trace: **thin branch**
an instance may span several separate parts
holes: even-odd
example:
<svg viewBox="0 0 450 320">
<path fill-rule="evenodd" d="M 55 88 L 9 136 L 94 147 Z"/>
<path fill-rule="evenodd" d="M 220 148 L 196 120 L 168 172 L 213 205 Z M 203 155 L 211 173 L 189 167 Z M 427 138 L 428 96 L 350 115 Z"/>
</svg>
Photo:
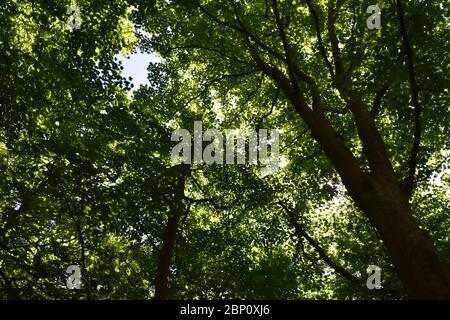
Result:
<svg viewBox="0 0 450 320">
<path fill-rule="evenodd" d="M 303 227 L 299 224 L 295 218 L 294 213 L 289 209 L 285 203 L 279 202 L 278 204 L 282 207 L 287 214 L 290 222 L 294 228 L 297 235 L 299 237 L 305 238 L 318 253 L 322 260 L 333 269 L 342 276 L 351 282 L 360 286 L 364 285 L 364 281 L 360 279 L 353 275 L 342 267 L 338 265 L 332 260 L 321 246 L 312 238 L 307 234 Z"/>
<path fill-rule="evenodd" d="M 294 59 L 292 56 L 292 52 L 287 36 L 283 22 L 281 21 L 281 17 L 279 12 L 277 0 L 273 0 L 272 5 L 275 18 L 280 37 L 281 39 L 285 54 L 288 68 L 289 76 L 291 80 L 294 91 L 298 94 L 299 89 L 297 81 L 295 74 L 295 64 Z"/>
<path fill-rule="evenodd" d="M 305 73 L 301 70 L 299 68 L 295 67 L 294 71 L 296 76 L 301 80 L 305 81 L 308 85 L 312 98 L 312 109 L 321 113 L 323 113 L 321 101 L 320 94 L 318 87 L 314 79 L 310 76 Z"/>
<path fill-rule="evenodd" d="M 303 138 L 306 133 L 309 132 L 309 128 L 305 128 L 301 133 L 296 136 L 293 140 L 284 146 L 283 147 L 281 150 L 281 154 L 282 153 L 289 149 L 289 147 L 293 145 L 296 142 L 302 138 Z"/>
<path fill-rule="evenodd" d="M 262 124 L 263 120 L 273 113 L 274 108 L 278 99 L 280 91 L 281 90 L 277 87 L 275 96 L 272 102 L 271 108 L 269 112 L 268 112 L 261 117 L 256 127 L 256 131 L 259 132 L 259 129 Z"/>
<path fill-rule="evenodd" d="M 313 102 L 312 104 L 313 110 L 320 111 L 321 113 L 321 108 L 320 95 L 318 87 L 314 79 L 304 72 L 305 71 L 300 70 L 296 64 L 292 55 L 292 51 L 289 43 L 284 24 L 283 23 L 279 12 L 277 0 L 273 0 L 273 8 L 274 14 L 279 32 L 283 45 L 286 57 L 289 72 L 289 76 L 291 80 L 294 90 L 298 94 L 299 88 L 297 82 L 297 78 L 307 83 L 311 93 Z"/>
<path fill-rule="evenodd" d="M 200 199 L 196 199 L 185 197 L 186 200 L 191 202 L 194 203 L 205 203 L 209 205 L 211 209 L 222 210 L 230 209 L 233 206 L 239 201 L 239 198 L 235 198 L 230 204 L 222 205 L 217 204 L 216 200 L 220 199 L 219 197 L 215 197 L 211 198 L 206 196 L 206 194 L 207 194 L 203 188 L 203 186 L 196 180 L 194 175 L 192 175 L 192 179 L 193 183 L 197 185 L 201 192 L 204 196 L 204 198 Z"/>
<path fill-rule="evenodd" d="M 84 276 L 86 280 L 87 278 L 87 271 L 85 257 L 85 251 L 86 253 L 85 246 L 85 242 L 83 234 L 79 217 L 77 215 L 77 219 L 72 215 L 70 215 L 75 225 L 77 233 L 78 241 L 80 245 L 80 250 L 82 269 L 82 276 Z M 85 280 L 84 282 L 88 287 L 89 282 Z"/>
<path fill-rule="evenodd" d="M 6 236 L 6 233 L 17 225 L 20 219 L 25 213 L 31 209 L 37 199 L 38 193 L 47 185 L 49 181 L 49 176 L 52 174 L 50 170 L 45 180 L 46 181 L 41 181 L 35 190 L 26 190 L 21 196 L 21 203 L 18 209 L 5 209 L 2 215 L 2 220 L 6 222 L 0 231 L 0 237 Z M 53 163 L 51 167 L 49 170 L 53 169 Z"/>
<path fill-rule="evenodd" d="M 332 1 L 329 2 L 328 9 L 328 15 L 327 24 L 328 30 L 332 51 L 333 58 L 335 66 L 336 74 L 338 77 L 343 73 L 344 69 L 340 54 L 340 50 L 338 45 L 339 41 L 336 35 L 334 24 L 337 18 L 337 11 L 333 7 Z"/>
<path fill-rule="evenodd" d="M 196 199 L 188 197 L 185 197 L 186 200 L 191 203 L 206 203 L 210 204 L 217 210 L 224 210 L 229 209 L 234 205 L 236 201 L 230 204 L 226 205 L 218 205 L 216 201 L 219 198 L 208 198 Z"/>
<path fill-rule="evenodd" d="M 418 91 L 413 61 L 414 57 L 413 58 L 414 53 L 408 37 L 405 23 L 404 10 L 401 0 L 396 0 L 397 7 L 397 11 L 400 27 L 400 31 L 405 49 L 409 81 L 413 107 L 414 107 L 414 139 L 409 162 L 409 171 L 406 183 L 406 190 L 409 199 L 413 192 L 419 151 L 422 133 L 420 119 L 422 111 L 422 106 L 419 104 Z"/>
<path fill-rule="evenodd" d="M 258 66 L 269 78 L 273 79 L 288 97 L 292 96 L 292 88 L 289 80 L 281 70 L 277 68 L 270 65 L 266 62 L 260 57 L 256 48 L 248 40 L 249 49 L 251 53 L 253 58 Z M 304 107 L 307 107 L 305 103 Z"/>
<path fill-rule="evenodd" d="M 325 62 L 331 76 L 334 77 L 334 71 L 332 66 L 329 60 L 328 59 L 325 47 L 324 47 L 322 38 L 321 33 L 319 19 L 317 13 L 310 0 L 306 0 L 306 1 L 309 11 L 313 18 L 317 35 L 319 47 L 320 52 Z"/>
<path fill-rule="evenodd" d="M 383 97 L 387 91 L 389 86 L 388 84 L 384 84 L 376 93 L 376 94 L 373 105 L 371 111 L 373 117 L 376 117 L 378 114 L 381 108 L 381 102 Z"/>
<path fill-rule="evenodd" d="M 169 48 L 168 51 L 179 49 L 200 49 L 216 53 L 222 57 L 224 57 L 232 61 L 233 61 L 250 66 L 255 67 L 256 65 L 249 62 L 244 61 L 233 56 L 227 54 L 222 50 L 215 48 L 211 48 L 206 46 L 195 44 L 190 44 L 182 46 L 177 46 Z"/>
<path fill-rule="evenodd" d="M 250 38 L 252 40 L 261 48 L 273 56 L 279 59 L 284 62 L 286 62 L 286 58 L 279 53 L 262 42 L 258 37 L 248 30 L 240 19 L 236 13 L 236 17 L 240 26 L 236 26 L 225 21 L 223 21 L 216 17 L 207 10 L 201 5 L 199 7 L 201 11 L 217 24 L 227 27 L 238 32 L 246 38 Z M 235 11 L 237 13 L 236 8 Z"/>
<path fill-rule="evenodd" d="M 207 91 L 212 85 L 225 79 L 236 77 L 239 77 L 249 75 L 254 73 L 259 72 L 258 68 L 253 70 L 237 74 L 229 74 L 223 75 L 218 78 L 213 79 L 208 82 L 201 92 L 196 95 L 192 97 L 184 104 L 181 107 L 174 111 L 170 118 L 172 118 L 179 112 L 184 109 L 192 102 L 200 97 L 207 92 Z"/>
<path fill-rule="evenodd" d="M 235 123 L 234 122 L 242 113 L 243 107 L 253 99 L 256 94 L 260 89 L 262 87 L 264 76 L 264 74 L 263 73 L 259 80 L 258 85 L 246 96 L 245 100 L 241 103 L 239 103 L 239 112 L 236 112 L 236 113 L 231 121 L 231 123 Z"/>
<path fill-rule="evenodd" d="M 397 297 L 401 294 L 398 290 L 387 288 L 383 288 L 375 290 L 370 290 L 368 289 L 364 280 L 357 277 L 348 271 L 343 267 L 334 262 L 332 258 L 330 258 L 324 249 L 320 246 L 318 242 L 311 237 L 309 235 L 295 218 L 294 214 L 287 206 L 283 201 L 277 202 L 283 209 L 286 213 L 290 222 L 294 228 L 295 231 L 298 238 L 303 238 L 307 240 L 310 245 L 314 248 L 319 255 L 322 260 L 330 267 L 336 271 L 337 273 L 350 282 L 373 294 L 378 294 L 383 296 L 388 295 Z"/>
<path fill-rule="evenodd" d="M 17 289 L 14 286 L 12 282 L 3 271 L 4 270 L 0 269 L 0 276 L 3 280 L 4 284 L 3 288 L 5 291 L 7 295 L 7 299 L 12 300 L 19 300 L 20 298 L 20 296 Z"/>
</svg>

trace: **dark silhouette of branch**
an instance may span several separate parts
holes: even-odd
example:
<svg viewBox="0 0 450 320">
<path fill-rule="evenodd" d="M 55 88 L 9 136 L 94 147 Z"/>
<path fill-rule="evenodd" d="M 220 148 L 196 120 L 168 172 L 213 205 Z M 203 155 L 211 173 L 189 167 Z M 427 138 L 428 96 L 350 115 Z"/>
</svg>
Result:
<svg viewBox="0 0 450 320">
<path fill-rule="evenodd" d="M 168 51 L 179 49 L 199 49 L 216 53 L 217 54 L 222 57 L 224 57 L 232 61 L 233 61 L 250 66 L 255 67 L 257 67 L 255 65 L 249 62 L 245 61 L 242 60 L 234 56 L 227 54 L 222 50 L 217 48 L 211 48 L 203 45 L 195 44 L 186 44 L 188 45 L 179 46 L 175 46 L 168 49 Z"/>
<path fill-rule="evenodd" d="M 404 9 L 401 0 L 396 0 L 397 8 L 397 14 L 399 19 L 400 31 L 402 37 L 407 63 L 408 77 L 409 79 L 412 102 L 414 109 L 414 139 L 409 161 L 409 172 L 406 181 L 406 191 L 409 199 L 411 197 L 413 192 L 417 165 L 422 132 L 420 120 L 422 111 L 422 107 L 419 102 L 418 93 L 419 91 L 417 86 L 414 65 L 413 61 L 414 55 L 412 47 L 410 43 L 405 24 Z"/>
<path fill-rule="evenodd" d="M 398 297 L 401 295 L 400 291 L 388 288 L 383 288 L 375 290 L 371 290 L 367 288 L 366 283 L 363 279 L 357 277 L 348 271 L 343 267 L 334 262 L 332 258 L 330 258 L 326 251 L 319 245 L 319 243 L 310 236 L 296 219 L 294 214 L 283 201 L 277 202 L 283 209 L 286 213 L 289 221 L 294 228 L 296 234 L 299 239 L 302 238 L 306 239 L 309 244 L 315 249 L 319 256 L 329 267 L 333 269 L 341 276 L 346 279 L 350 282 L 373 294 L 385 296 L 389 295 L 390 296 Z"/>
<path fill-rule="evenodd" d="M 381 107 L 381 102 L 383 97 L 387 91 L 388 89 L 388 84 L 384 84 L 376 93 L 376 94 L 373 105 L 371 111 L 373 117 L 376 117 L 380 111 Z"/>
<path fill-rule="evenodd" d="M 260 118 L 256 127 L 256 132 L 259 132 L 259 130 L 265 118 L 266 118 L 272 114 L 277 101 L 279 96 L 280 91 L 281 90 L 277 87 L 275 96 L 273 100 L 271 105 L 271 109 Z"/>
<path fill-rule="evenodd" d="M 285 25 L 282 21 L 278 7 L 278 3 L 277 0 L 272 0 L 272 5 L 275 19 L 276 23 L 282 43 L 286 58 L 288 69 L 289 77 L 292 83 L 295 92 L 298 94 L 299 89 L 297 81 L 295 74 L 295 62 L 293 57 L 292 52 L 288 39 L 285 29 Z"/>
<path fill-rule="evenodd" d="M 313 18 L 317 36 L 318 40 L 319 48 L 321 55 L 325 62 L 330 74 L 333 79 L 334 75 L 334 71 L 332 66 L 329 60 L 328 59 L 325 47 L 324 47 L 322 38 L 321 34 L 320 25 L 319 19 L 316 11 L 310 0 L 306 0 L 307 5 L 310 13 Z"/>
<path fill-rule="evenodd" d="M 273 56 L 286 63 L 286 58 L 275 50 L 271 48 L 265 44 L 254 34 L 248 30 L 238 16 L 236 17 L 240 26 L 234 25 L 225 21 L 223 21 L 216 17 L 208 11 L 205 7 L 200 5 L 199 7 L 202 12 L 206 15 L 213 21 L 218 24 L 229 28 L 238 32 L 246 38 L 250 38 L 253 41 L 262 49 Z"/>
<path fill-rule="evenodd" d="M 168 298 L 169 290 L 169 279 L 170 269 L 176 238 L 178 225 L 178 221 L 184 212 L 183 204 L 183 200 L 185 197 L 184 193 L 187 177 L 189 174 L 190 165 L 182 164 L 180 167 L 180 174 L 178 178 L 176 198 L 167 222 L 162 243 L 162 247 L 159 256 L 158 267 L 155 280 L 155 293 L 154 300 L 164 300 Z"/>
<path fill-rule="evenodd" d="M 4 272 L 0 269 L 0 276 L 3 280 L 4 284 L 3 289 L 7 295 L 7 299 L 10 300 L 19 300 L 20 298 L 19 292 L 18 291 L 14 286 L 12 282 Z"/>
<path fill-rule="evenodd" d="M 334 24 L 337 18 L 338 12 L 333 7 L 332 0 L 328 5 L 328 15 L 327 24 L 328 32 L 330 40 L 332 52 L 334 63 L 335 65 L 336 75 L 339 76 L 344 72 L 344 67 L 341 59 L 340 50 L 338 44 L 339 42 L 335 30 Z"/>
<path fill-rule="evenodd" d="M 186 200 L 192 203 L 206 203 L 211 204 L 214 208 L 218 210 L 222 210 L 231 208 L 234 204 L 234 203 L 226 205 L 218 205 L 216 201 L 219 198 L 207 198 L 197 199 L 186 197 L 185 198 Z"/>
<path fill-rule="evenodd" d="M 197 94 L 189 99 L 186 103 L 181 106 L 181 107 L 174 111 L 170 118 L 172 118 L 179 112 L 185 108 L 192 102 L 200 97 L 207 92 L 207 91 L 212 85 L 225 79 L 236 77 L 239 77 L 249 75 L 260 71 L 256 69 L 250 71 L 237 74 L 229 74 L 223 75 L 217 78 L 210 80 L 205 86 L 202 90 L 202 91 Z"/>
</svg>

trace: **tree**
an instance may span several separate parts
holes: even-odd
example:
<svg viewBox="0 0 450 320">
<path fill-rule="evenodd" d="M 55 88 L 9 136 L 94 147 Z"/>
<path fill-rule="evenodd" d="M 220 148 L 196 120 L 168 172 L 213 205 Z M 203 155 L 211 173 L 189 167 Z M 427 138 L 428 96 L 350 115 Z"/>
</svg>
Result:
<svg viewBox="0 0 450 320">
<path fill-rule="evenodd" d="M 4 80 L 0 92 L 0 297 L 4 299 L 68 298 L 89 299 L 187 299 L 335 299 L 450 298 L 449 192 L 450 182 L 447 164 L 450 157 L 448 97 L 448 10 L 438 1 L 380 1 L 382 30 L 368 30 L 366 24 L 368 2 L 273 0 L 237 1 L 143 1 L 139 0 L 79 1 L 81 29 L 68 27 L 67 2 L 9 0 L 0 4 L 0 76 Z M 193 129 L 194 120 L 202 120 L 204 129 L 281 129 L 280 170 L 269 174 L 259 165 L 174 165 L 170 160 L 170 133 L 177 128 Z M 138 50 L 160 54 L 164 61 L 147 66 L 149 85 L 139 87 L 131 96 L 129 79 L 123 79 L 117 55 Z M 373 264 L 382 267 L 383 290 L 368 290 L 365 284 L 367 266 Z M 71 264 L 80 266 L 82 290 L 66 289 L 67 269 Z"/>
<path fill-rule="evenodd" d="M 264 74 L 264 85 L 274 86 L 283 92 L 285 99 L 301 118 L 337 172 L 349 195 L 377 231 L 383 241 L 410 298 L 448 298 L 450 294 L 450 277 L 448 268 L 441 260 L 429 237 L 419 227 L 413 216 L 410 201 L 413 196 L 420 166 L 426 158 L 422 149 L 429 148 L 428 152 L 437 152 L 422 135 L 423 128 L 433 131 L 429 126 L 433 118 L 422 106 L 426 98 L 433 101 L 445 94 L 440 82 L 429 91 L 427 75 L 429 71 L 442 80 L 446 66 L 439 60 L 441 56 L 424 49 L 413 49 L 423 43 L 429 43 L 436 49 L 446 41 L 444 22 L 430 4 L 411 2 L 407 9 L 411 17 L 406 17 L 403 2 L 382 4 L 384 25 L 381 35 L 366 29 L 364 13 L 369 4 L 364 2 L 358 4 L 342 1 L 314 2 L 276 1 L 234 2 L 197 2 L 186 5 L 176 1 L 162 5 L 165 11 L 146 25 L 157 34 L 152 40 L 152 48 L 164 54 L 174 68 L 188 72 L 199 83 L 205 83 L 204 93 L 213 87 L 237 96 L 246 89 L 240 88 L 231 93 L 230 83 L 219 85 L 231 78 L 238 78 L 246 87 L 254 78 L 254 73 Z M 414 26 L 414 17 L 429 9 L 434 13 L 420 17 L 430 30 L 418 31 Z M 388 120 L 393 114 L 405 119 L 395 121 L 396 133 Z M 397 144 L 396 138 L 407 134 L 413 137 Z M 345 133 L 338 119 L 351 129 L 351 133 Z M 399 51 L 401 59 L 392 57 L 391 52 Z M 410 38 L 411 32 L 419 32 L 414 38 L 415 44 Z M 381 105 L 383 100 L 390 110 L 383 109 Z M 252 112 L 247 104 L 247 115 Z M 426 62 L 419 58 L 426 55 Z M 404 149 L 395 154 L 400 147 Z"/>
</svg>

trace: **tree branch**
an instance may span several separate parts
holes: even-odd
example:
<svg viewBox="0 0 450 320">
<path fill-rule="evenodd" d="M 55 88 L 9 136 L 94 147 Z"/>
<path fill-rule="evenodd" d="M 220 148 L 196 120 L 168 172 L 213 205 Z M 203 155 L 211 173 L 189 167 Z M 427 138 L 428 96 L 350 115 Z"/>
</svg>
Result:
<svg viewBox="0 0 450 320">
<path fill-rule="evenodd" d="M 334 75 L 334 71 L 332 66 L 329 60 L 328 59 L 325 47 L 324 47 L 322 38 L 321 33 L 319 19 L 317 13 L 310 0 L 306 0 L 307 5 L 310 13 L 313 18 L 318 39 L 319 49 L 322 56 L 325 62 L 330 74 L 333 79 Z"/>
<path fill-rule="evenodd" d="M 294 213 L 288 208 L 286 204 L 281 201 L 277 203 L 284 209 L 291 224 L 294 228 L 296 234 L 299 239 L 302 238 L 306 239 L 311 246 L 315 249 L 319 256 L 329 267 L 333 269 L 341 276 L 350 282 L 360 287 L 367 292 L 384 296 L 388 295 L 396 297 L 400 297 L 400 292 L 397 290 L 387 288 L 383 288 L 375 290 L 371 290 L 367 288 L 366 283 L 363 279 L 357 277 L 348 271 L 343 267 L 334 262 L 332 258 L 330 258 L 324 249 L 320 246 L 318 242 L 311 237 L 309 235 L 295 218 Z"/>
<path fill-rule="evenodd" d="M 292 56 L 292 51 L 286 34 L 284 25 L 281 19 L 278 7 L 278 3 L 277 0 L 272 0 L 272 5 L 276 23 L 285 53 L 289 76 L 291 80 L 294 91 L 298 94 L 299 90 L 298 84 L 296 79 L 294 69 L 295 71 L 295 62 Z"/>
<path fill-rule="evenodd" d="M 226 205 L 218 205 L 215 201 L 219 198 L 208 198 L 196 199 L 188 197 L 185 197 L 186 200 L 191 203 L 206 203 L 210 204 L 217 210 L 223 210 L 231 208 L 235 203 L 233 203 Z"/>
<path fill-rule="evenodd" d="M 338 45 L 339 41 L 336 35 L 334 24 L 337 18 L 337 11 L 333 7 L 332 1 L 330 1 L 328 5 L 328 13 L 327 26 L 331 45 L 333 58 L 335 66 L 336 74 L 338 76 L 342 75 L 344 71 L 344 67 L 341 59 L 339 46 Z"/>
<path fill-rule="evenodd" d="M 271 105 L 271 109 L 267 113 L 262 116 L 258 122 L 258 123 L 256 127 L 256 132 L 259 132 L 260 127 L 265 118 L 266 118 L 273 113 L 273 111 L 279 96 L 280 89 L 277 86 L 276 92 Z"/>
<path fill-rule="evenodd" d="M 170 118 L 172 118 L 179 112 L 185 108 L 192 102 L 200 97 L 207 92 L 207 91 L 212 85 L 225 79 L 236 77 L 239 77 L 249 75 L 261 71 L 257 69 L 237 74 L 229 74 L 223 75 L 217 78 L 210 80 L 206 85 L 201 92 L 196 95 L 192 97 L 184 104 L 181 107 L 174 111 Z"/>
<path fill-rule="evenodd" d="M 384 84 L 376 93 L 376 94 L 373 105 L 371 111 L 373 117 L 376 117 L 378 114 L 380 110 L 381 106 L 381 102 L 383 97 L 387 91 L 387 90 L 389 86 L 388 84 Z"/>
<path fill-rule="evenodd" d="M 193 44 L 187 44 L 187 45 L 171 47 L 167 50 L 169 51 L 177 49 L 200 49 L 216 53 L 222 57 L 224 57 L 232 61 L 233 61 L 250 66 L 255 67 L 255 65 L 251 63 L 240 59 L 231 55 L 226 54 L 224 51 L 216 48 L 211 48 L 203 45 Z"/>
<path fill-rule="evenodd" d="M 170 214 L 169 215 L 163 238 L 161 250 L 159 254 L 159 258 L 157 271 L 155 279 L 155 293 L 154 300 L 164 300 L 168 298 L 169 292 L 169 278 L 171 262 L 174 249 L 178 226 L 178 220 L 182 215 L 184 211 L 183 206 L 183 200 L 185 197 L 184 193 L 187 177 L 189 174 L 190 165 L 182 164 L 180 167 L 180 174 L 178 178 L 176 189 L 176 197 Z"/>
<path fill-rule="evenodd" d="M 408 37 L 405 22 L 403 5 L 401 0 L 396 0 L 397 8 L 397 14 L 399 19 L 400 29 L 407 61 L 408 77 L 409 79 L 412 102 L 414 109 L 414 139 L 409 162 L 409 172 L 406 181 L 406 191 L 409 199 L 411 197 L 413 192 L 417 165 L 422 132 L 421 131 L 421 126 L 420 119 L 422 111 L 422 107 L 419 103 L 418 92 L 419 91 L 417 86 L 414 66 L 413 61 L 413 50 Z"/>
<path fill-rule="evenodd" d="M 247 29 L 242 21 L 237 14 L 236 8 L 234 6 L 236 18 L 240 26 L 236 26 L 225 21 L 220 20 L 203 7 L 204 6 L 199 5 L 200 10 L 212 20 L 218 24 L 229 28 L 238 32 L 246 38 L 250 38 L 252 40 L 261 48 L 268 53 L 282 61 L 286 63 L 286 58 L 276 51 L 265 44 L 255 35 Z"/>
</svg>

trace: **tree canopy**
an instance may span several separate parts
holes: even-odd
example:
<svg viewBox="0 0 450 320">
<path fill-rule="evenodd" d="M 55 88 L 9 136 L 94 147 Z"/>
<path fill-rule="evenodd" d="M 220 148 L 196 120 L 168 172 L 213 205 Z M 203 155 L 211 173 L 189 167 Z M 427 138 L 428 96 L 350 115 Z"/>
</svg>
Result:
<svg viewBox="0 0 450 320">
<path fill-rule="evenodd" d="M 339 0 L 169 0 L 143 0 L 76 1 L 80 14 L 79 29 L 68 25 L 70 1 L 39 1 L 5 0 L 0 3 L 0 232 L 0 299 L 369 299 L 450 298 L 450 172 L 448 165 L 450 155 L 449 52 L 450 43 L 449 8 L 443 1 L 377 0 L 381 12 L 381 29 L 367 28 L 369 1 Z M 171 161 L 172 132 L 180 127 L 194 133 L 194 121 L 203 121 L 203 129 L 280 130 L 279 170 L 264 172 L 262 164 L 211 165 L 203 163 L 175 164 Z M 162 60 L 147 66 L 149 84 L 132 90 L 131 79 L 123 78 L 120 56 L 140 52 L 159 55 Z M 381 267 L 382 288 L 370 290 L 366 285 L 370 265 Z M 68 266 L 80 266 L 81 289 L 67 289 Z"/>
</svg>

